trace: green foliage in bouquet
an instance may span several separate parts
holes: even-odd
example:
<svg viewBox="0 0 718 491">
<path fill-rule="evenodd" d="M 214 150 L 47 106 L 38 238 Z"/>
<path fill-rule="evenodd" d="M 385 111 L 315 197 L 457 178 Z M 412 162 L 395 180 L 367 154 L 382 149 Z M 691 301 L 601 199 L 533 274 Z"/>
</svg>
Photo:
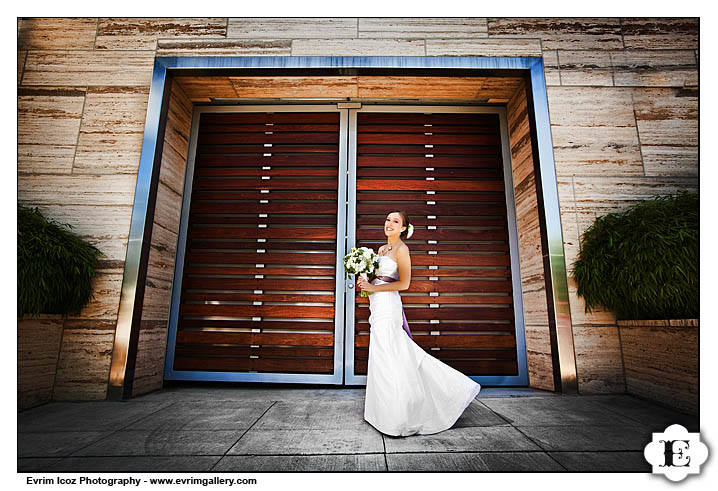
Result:
<svg viewBox="0 0 718 491">
<path fill-rule="evenodd" d="M 93 296 L 91 282 L 96 273 L 100 250 L 60 226 L 73 227 L 69 224 L 61 224 L 45 218 L 37 208 L 29 208 L 18 204 L 18 319 L 27 314 L 35 318 L 42 314 L 62 314 L 79 313 Z"/>
<path fill-rule="evenodd" d="M 363 247 L 357 248 L 353 246 L 349 253 L 343 258 L 344 268 L 347 278 L 351 275 L 355 276 L 360 274 L 365 273 L 370 281 L 376 277 L 376 269 L 378 266 L 378 256 L 371 248 Z M 368 292 L 361 290 L 361 297 L 368 297 Z"/>
<path fill-rule="evenodd" d="M 613 213 L 600 217 L 582 235 L 582 247 L 574 264 L 572 276 L 578 285 L 577 293 L 584 298 L 587 312 L 599 305 L 616 312 L 618 320 L 699 318 L 699 203 L 698 194 L 681 191 L 675 196 L 660 196 L 640 203 L 621 213 Z"/>
</svg>

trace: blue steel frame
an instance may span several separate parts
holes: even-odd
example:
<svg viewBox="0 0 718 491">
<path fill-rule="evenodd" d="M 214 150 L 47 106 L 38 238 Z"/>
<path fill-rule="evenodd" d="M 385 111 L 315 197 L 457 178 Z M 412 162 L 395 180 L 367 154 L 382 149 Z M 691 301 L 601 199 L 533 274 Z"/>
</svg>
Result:
<svg viewBox="0 0 718 491">
<path fill-rule="evenodd" d="M 167 71 L 180 72 L 184 69 L 253 68 L 336 68 L 457 69 L 528 71 L 530 78 L 532 107 L 535 123 L 541 186 L 539 199 L 543 206 L 550 272 L 548 293 L 550 316 L 549 323 L 555 334 L 552 348 L 559 365 L 554 370 L 557 390 L 564 392 L 577 392 L 577 382 L 572 330 L 568 301 L 568 290 L 554 161 L 543 62 L 542 57 L 505 57 L 341 56 L 226 56 L 214 57 L 157 57 L 154 65 L 128 243 L 116 332 L 109 379 L 108 397 L 112 399 L 130 398 L 141 315 L 142 287 L 138 284 L 143 278 L 142 257 L 147 248 L 148 212 L 152 207 L 151 198 L 155 193 L 149 188 L 160 161 L 163 102 L 167 100 Z"/>
</svg>

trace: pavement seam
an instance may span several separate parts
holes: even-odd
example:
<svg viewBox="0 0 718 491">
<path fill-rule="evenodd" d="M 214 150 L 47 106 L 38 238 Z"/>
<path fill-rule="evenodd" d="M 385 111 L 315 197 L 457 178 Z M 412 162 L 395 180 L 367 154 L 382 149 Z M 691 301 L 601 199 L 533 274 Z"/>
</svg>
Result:
<svg viewBox="0 0 718 491">
<path fill-rule="evenodd" d="M 386 447 L 385 440 L 385 435 L 382 433 L 380 433 L 381 435 L 383 446 L 384 451 L 383 452 L 384 459 L 385 463 L 386 471 L 389 472 L 388 462 L 387 457 Z"/>
<path fill-rule="evenodd" d="M 216 465 L 221 461 L 222 461 L 227 454 L 241 439 L 245 435 L 250 431 L 253 426 L 257 424 L 257 422 L 279 401 L 272 401 L 272 404 L 267 407 L 264 412 L 260 415 L 250 427 L 245 430 L 233 444 L 229 446 L 222 456 L 210 467 L 207 472 L 212 472 Z"/>
<path fill-rule="evenodd" d="M 484 407 L 504 421 L 508 424 L 512 426 L 513 426 L 512 421 L 505 417 L 488 406 L 481 401 L 476 401 L 478 402 Z"/>
<path fill-rule="evenodd" d="M 567 471 L 570 469 L 567 468 L 552 456 L 550 455 L 549 451 L 528 435 L 515 426 L 513 425 L 511 426 L 540 448 L 543 452 L 546 455 L 552 460 L 557 463 L 560 467 Z"/>
</svg>

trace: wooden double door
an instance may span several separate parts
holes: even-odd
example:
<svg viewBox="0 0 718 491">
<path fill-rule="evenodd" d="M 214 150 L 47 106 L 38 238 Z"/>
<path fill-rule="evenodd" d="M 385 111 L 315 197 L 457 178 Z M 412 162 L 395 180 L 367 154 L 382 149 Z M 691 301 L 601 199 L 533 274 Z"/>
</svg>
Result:
<svg viewBox="0 0 718 491">
<path fill-rule="evenodd" d="M 369 341 L 368 302 L 354 290 L 354 280 L 345 278 L 342 258 L 352 246 L 377 248 L 387 240 L 383 233 L 384 218 L 390 211 L 405 210 L 415 227 L 414 236 L 406 241 L 412 252 L 412 283 L 401 295 L 413 339 L 430 354 L 485 385 L 528 385 L 512 181 L 504 108 L 471 106 L 397 106 L 348 104 L 196 107 L 193 119 L 175 273 L 164 379 L 344 384 L 365 384 Z"/>
</svg>

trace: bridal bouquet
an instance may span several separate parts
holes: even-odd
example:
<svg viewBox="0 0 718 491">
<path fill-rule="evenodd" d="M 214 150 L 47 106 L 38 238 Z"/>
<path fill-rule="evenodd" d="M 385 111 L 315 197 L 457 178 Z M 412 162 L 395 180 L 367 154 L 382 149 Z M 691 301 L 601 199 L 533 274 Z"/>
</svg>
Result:
<svg viewBox="0 0 718 491">
<path fill-rule="evenodd" d="M 363 247 L 359 248 L 353 247 L 349 253 L 344 258 L 344 268 L 347 275 L 354 275 L 359 274 L 366 280 L 368 280 L 368 275 L 373 275 L 378 265 L 378 256 L 371 248 Z M 362 297 L 366 297 L 370 294 L 362 289 L 361 294 Z"/>
</svg>

